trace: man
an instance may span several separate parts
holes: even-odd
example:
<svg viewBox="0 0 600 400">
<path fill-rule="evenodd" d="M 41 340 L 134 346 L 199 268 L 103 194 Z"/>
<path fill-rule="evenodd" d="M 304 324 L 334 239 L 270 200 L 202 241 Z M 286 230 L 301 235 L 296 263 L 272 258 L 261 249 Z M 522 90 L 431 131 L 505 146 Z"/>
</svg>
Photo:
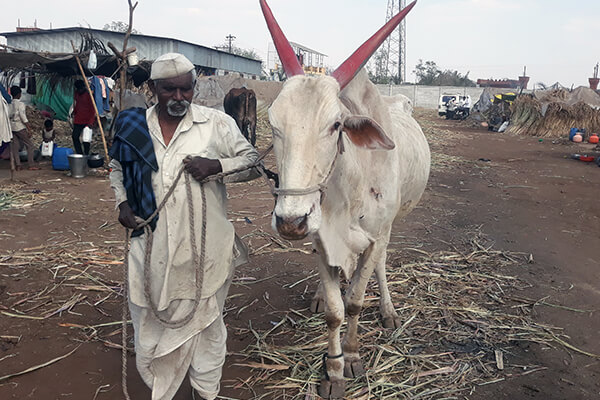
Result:
<svg viewBox="0 0 600 400">
<path fill-rule="evenodd" d="M 457 107 L 457 105 L 455 97 L 451 97 L 451 99 L 447 102 L 446 107 L 446 119 L 454 119 L 454 117 Z"/>
<path fill-rule="evenodd" d="M 86 126 L 92 126 L 95 122 L 95 111 L 93 103 L 89 94 L 87 91 L 84 81 L 80 80 L 76 80 L 74 84 L 75 88 L 74 98 L 73 119 L 73 125 L 72 138 L 75 152 L 78 154 L 83 154 L 88 155 L 90 151 L 90 143 L 83 141 L 83 151 L 80 138 L 81 134 Z"/>
<path fill-rule="evenodd" d="M 470 113 L 471 105 L 470 96 L 463 96 L 461 99 L 460 107 L 459 108 L 462 113 L 463 113 L 464 118 L 468 117 Z"/>
<path fill-rule="evenodd" d="M 134 230 L 129 257 L 129 305 L 135 333 L 136 364 L 142 378 L 152 390 L 152 400 L 172 399 L 187 372 L 192 386 L 203 399 L 212 400 L 217 396 L 226 352 L 226 331 L 222 315 L 223 306 L 235 267 L 247 262 L 247 249 L 235 234 L 233 226 L 227 219 L 225 186 L 221 180 L 204 184 L 206 200 L 206 221 L 202 220 L 202 194 L 200 181 L 211 175 L 251 166 L 257 158 L 257 152 L 243 137 L 234 120 L 223 112 L 192 104 L 196 77 L 193 64 L 181 54 L 169 53 L 158 58 L 152 65 L 149 84 L 159 103 L 147 110 L 132 109 L 121 112 L 116 122 L 117 131 L 111 153 L 111 186 L 114 190 L 119 210 L 119 221 L 127 228 L 136 229 L 135 216 L 149 218 L 156 207 L 163 199 L 182 167 L 190 174 L 192 197 L 187 198 L 185 178 L 180 179 L 172 195 L 151 225 L 154 229 L 148 275 L 144 274 L 145 236 Z M 192 202 L 196 241 L 192 243 L 188 202 Z M 237 180 L 250 179 L 259 175 L 254 170 L 236 174 Z M 194 263 L 193 245 L 198 253 L 205 252 L 204 265 Z M 197 279 L 201 280 L 201 297 L 195 306 Z M 202 249 L 201 234 L 205 222 L 206 244 Z M 148 279 L 150 288 L 144 289 L 144 279 Z M 148 198 L 149 191 L 155 196 Z"/>
<path fill-rule="evenodd" d="M 6 102 L 7 104 L 11 104 L 12 100 L 12 98 L 2 83 L 1 81 L 0 84 L 0 93 Z M 1 69 L 0 71 L 1 73 Z"/>
<path fill-rule="evenodd" d="M 16 167 L 17 171 L 21 169 L 21 163 L 19 155 L 19 149 L 21 148 L 21 144 L 24 144 L 27 152 L 29 170 L 39 170 L 39 169 L 34 162 L 34 147 L 31 138 L 32 134 L 29 127 L 29 122 L 26 115 L 26 105 L 20 101 L 22 92 L 20 86 L 12 86 L 10 90 L 13 99 L 9 107 L 10 120 L 13 139 L 11 143 L 11 149 Z"/>
<path fill-rule="evenodd" d="M 13 137 L 12 132 L 10 120 L 10 104 L 12 100 L 11 96 L 7 92 L 0 81 L 0 91 L 2 95 L 0 98 L 0 158 L 5 157 L 4 153 L 10 151 L 9 147 Z"/>
</svg>

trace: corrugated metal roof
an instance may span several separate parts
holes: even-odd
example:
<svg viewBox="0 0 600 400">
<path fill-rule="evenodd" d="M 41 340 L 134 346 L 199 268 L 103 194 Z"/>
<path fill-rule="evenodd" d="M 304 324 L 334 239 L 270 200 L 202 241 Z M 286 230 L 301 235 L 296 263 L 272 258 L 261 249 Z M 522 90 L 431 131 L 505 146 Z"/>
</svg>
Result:
<svg viewBox="0 0 600 400">
<path fill-rule="evenodd" d="M 170 52 L 176 52 L 184 54 L 193 63 L 198 66 L 245 73 L 259 76 L 261 72 L 261 61 L 228 53 L 223 51 L 177 39 L 138 34 L 132 34 L 128 42 L 128 46 L 135 46 L 140 59 L 154 60 L 160 55 Z M 124 37 L 124 33 L 90 28 L 71 27 L 47 30 L 40 30 L 24 32 L 10 32 L 0 33 L 7 38 L 7 44 L 14 47 L 32 51 L 45 51 L 54 53 L 67 52 L 72 52 L 71 41 L 77 44 L 81 41 L 80 33 L 85 32 L 91 33 L 94 37 L 105 44 L 109 41 L 113 42 L 118 48 Z"/>
</svg>

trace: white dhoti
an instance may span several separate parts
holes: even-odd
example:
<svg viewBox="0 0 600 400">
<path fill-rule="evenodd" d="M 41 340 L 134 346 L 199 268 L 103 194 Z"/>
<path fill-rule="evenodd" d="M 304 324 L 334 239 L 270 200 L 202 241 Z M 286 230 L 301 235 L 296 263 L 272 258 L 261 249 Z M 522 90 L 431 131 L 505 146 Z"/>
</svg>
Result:
<svg viewBox="0 0 600 400">
<path fill-rule="evenodd" d="M 183 327 L 176 329 L 165 328 L 154 316 L 151 310 L 129 303 L 134 332 L 137 368 L 146 385 L 152 389 L 152 400 L 165 400 L 172 399 L 188 372 L 191 385 L 204 399 L 211 400 L 218 396 L 222 369 L 225 360 L 227 331 L 223 320 L 222 311 L 231 280 L 230 278 L 225 285 L 214 295 L 201 301 L 192 320 Z M 187 300 L 173 302 L 166 311 L 161 312 L 162 316 L 174 320 L 181 318 L 188 313 L 193 303 Z"/>
</svg>

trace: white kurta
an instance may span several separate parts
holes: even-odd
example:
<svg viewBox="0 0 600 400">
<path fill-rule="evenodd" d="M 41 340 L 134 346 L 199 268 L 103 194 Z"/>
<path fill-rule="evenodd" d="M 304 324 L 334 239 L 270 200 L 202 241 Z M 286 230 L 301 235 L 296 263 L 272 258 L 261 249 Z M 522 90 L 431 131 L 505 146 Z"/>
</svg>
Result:
<svg viewBox="0 0 600 400">
<path fill-rule="evenodd" d="M 7 143 L 11 141 L 13 136 L 11 126 L 9 114 L 10 114 L 10 110 L 9 105 L 4 98 L 4 97 L 0 95 L 0 145 L 4 142 Z"/>
<path fill-rule="evenodd" d="M 215 323 L 221 315 L 225 293 L 235 267 L 247 261 L 247 250 L 235 234 L 233 225 L 228 221 L 225 185 L 220 181 L 205 184 L 207 207 L 205 263 L 203 271 L 202 299 L 192 320 L 183 327 L 176 329 L 163 328 L 152 314 L 144 296 L 143 264 L 145 249 L 145 235 L 132 239 L 129 260 L 129 297 L 136 338 L 138 368 L 146 383 L 153 388 L 153 399 L 170 399 L 179 386 L 183 364 L 189 364 L 189 351 L 182 351 L 201 331 Z M 152 185 L 158 206 L 173 183 L 186 156 L 199 156 L 219 160 L 224 173 L 253 164 L 259 155 L 241 134 L 234 120 L 223 112 L 193 104 L 177 128 L 168 146 L 164 142 L 158 121 L 157 108 L 152 106 L 147 112 L 147 119 L 159 170 L 152 173 Z M 187 314 L 196 293 L 196 268 L 192 259 L 189 210 L 184 177 L 182 177 L 173 194 L 161 211 L 154 234 L 150 272 L 151 298 L 164 317 L 170 320 L 179 319 Z M 191 176 L 197 250 L 201 252 L 202 203 L 200 185 Z M 112 159 L 110 179 L 117 205 L 126 200 L 121 164 Z M 257 177 L 256 171 L 248 171 L 228 180 L 245 180 Z M 137 338 L 140 332 L 152 337 Z M 191 383 L 196 387 L 200 385 L 197 381 Z"/>
<path fill-rule="evenodd" d="M 29 122 L 26 115 L 26 108 L 25 104 L 20 101 L 20 99 L 13 99 L 9 107 L 9 113 L 12 131 L 16 131 L 17 132 L 27 128 L 25 124 Z"/>
</svg>

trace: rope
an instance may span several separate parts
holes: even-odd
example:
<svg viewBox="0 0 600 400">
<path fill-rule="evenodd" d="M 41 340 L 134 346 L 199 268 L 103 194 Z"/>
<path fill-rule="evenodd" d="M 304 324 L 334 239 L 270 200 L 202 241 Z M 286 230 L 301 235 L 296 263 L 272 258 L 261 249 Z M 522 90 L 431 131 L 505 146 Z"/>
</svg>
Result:
<svg viewBox="0 0 600 400">
<path fill-rule="evenodd" d="M 330 165 L 328 172 L 322 182 L 316 185 L 306 188 L 276 188 L 272 187 L 271 191 L 274 196 L 284 195 L 287 196 L 301 196 L 319 192 L 321 193 L 321 202 L 327 187 L 327 183 L 328 183 L 333 171 L 339 154 L 343 154 L 344 150 L 341 131 L 337 142 L 338 151 L 336 151 L 335 155 L 331 164 Z"/>
<path fill-rule="evenodd" d="M 151 308 L 154 315 L 162 325 L 174 329 L 184 326 L 192 319 L 201 298 L 203 279 L 203 266 L 205 258 L 206 228 L 206 198 L 204 184 L 210 182 L 218 180 L 230 175 L 256 168 L 269 185 L 272 193 L 276 190 L 268 178 L 261 163 L 273 147 L 272 143 L 257 159 L 252 165 L 227 172 L 223 172 L 210 176 L 199 182 L 201 187 L 202 208 L 201 252 L 199 256 L 196 244 L 193 200 L 191 190 L 191 184 L 188 173 L 185 174 L 186 193 L 188 201 L 188 207 L 190 218 L 190 238 L 192 242 L 192 253 L 193 261 L 196 266 L 196 291 L 192 309 L 187 315 L 176 321 L 168 321 L 160 315 L 157 307 L 152 301 L 150 294 L 150 281 L 149 272 L 153 239 L 153 232 L 149 225 L 164 207 L 171 196 L 185 171 L 185 167 L 181 167 L 173 183 L 152 215 L 145 220 L 137 217 L 138 225 L 135 229 L 144 229 L 146 236 L 146 246 L 144 258 L 144 295 Z M 122 321 L 122 388 L 125 399 L 130 400 L 127 387 L 127 329 L 128 295 L 128 259 L 130 247 L 130 238 L 129 229 L 125 229 L 124 263 L 123 298 Z"/>
<path fill-rule="evenodd" d="M 144 262 L 144 296 L 154 315 L 163 326 L 172 329 L 177 329 L 187 324 L 193 317 L 201 298 L 202 287 L 203 283 L 203 267 L 205 260 L 206 222 L 206 197 L 204 184 L 200 183 L 202 202 L 201 250 L 198 256 L 198 252 L 195 233 L 195 223 L 193 203 L 189 174 L 185 173 L 186 192 L 188 201 L 190 236 L 193 262 L 195 266 L 196 291 L 192 309 L 183 317 L 178 320 L 170 321 L 161 316 L 159 311 L 157 305 L 153 303 L 151 296 L 151 285 L 150 276 L 151 256 L 153 240 L 153 233 L 148 224 L 144 225 L 144 229 L 146 234 L 146 244 Z"/>
<path fill-rule="evenodd" d="M 128 392 L 127 383 L 127 330 L 128 292 L 128 278 L 127 274 L 128 268 L 129 240 L 129 229 L 125 228 L 125 233 L 124 268 L 124 276 L 122 292 L 123 299 L 122 316 L 122 350 L 121 354 L 122 358 L 122 388 L 124 396 L 126 400 L 131 400 Z"/>
</svg>

